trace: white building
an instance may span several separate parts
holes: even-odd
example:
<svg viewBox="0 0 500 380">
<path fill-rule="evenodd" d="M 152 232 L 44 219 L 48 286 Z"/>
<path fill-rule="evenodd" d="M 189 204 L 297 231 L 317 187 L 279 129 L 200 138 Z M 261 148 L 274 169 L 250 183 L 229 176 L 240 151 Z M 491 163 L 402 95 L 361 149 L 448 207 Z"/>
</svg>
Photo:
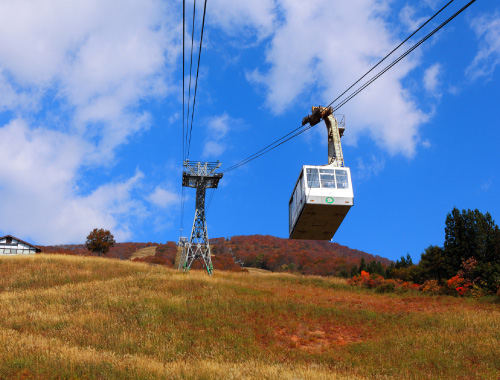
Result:
<svg viewBox="0 0 500 380">
<path fill-rule="evenodd" d="M 5 255 L 28 254 L 34 254 L 41 251 L 40 249 L 22 240 L 17 238 L 10 235 L 5 235 L 7 236 L 0 237 L 0 255 Z"/>
</svg>

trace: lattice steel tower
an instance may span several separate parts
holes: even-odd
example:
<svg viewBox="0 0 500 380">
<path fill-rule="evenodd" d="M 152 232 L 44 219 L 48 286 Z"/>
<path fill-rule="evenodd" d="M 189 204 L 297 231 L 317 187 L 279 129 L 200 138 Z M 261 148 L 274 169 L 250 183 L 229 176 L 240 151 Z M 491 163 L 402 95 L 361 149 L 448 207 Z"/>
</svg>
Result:
<svg viewBox="0 0 500 380">
<path fill-rule="evenodd" d="M 190 239 L 188 243 L 184 245 L 179 263 L 179 269 L 187 271 L 196 259 L 200 260 L 203 266 L 207 271 L 209 275 L 212 275 L 213 269 L 206 223 L 205 204 L 206 188 L 217 188 L 219 181 L 223 176 L 223 173 L 214 173 L 222 164 L 218 162 L 190 162 L 187 160 L 183 162 L 184 169 L 182 186 L 187 187 L 196 188 L 196 210 Z"/>
</svg>

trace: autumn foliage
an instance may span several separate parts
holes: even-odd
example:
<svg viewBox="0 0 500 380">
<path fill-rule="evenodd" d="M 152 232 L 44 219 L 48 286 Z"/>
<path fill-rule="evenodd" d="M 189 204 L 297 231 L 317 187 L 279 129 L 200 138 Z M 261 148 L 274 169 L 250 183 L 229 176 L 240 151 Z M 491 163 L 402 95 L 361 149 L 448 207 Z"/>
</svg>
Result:
<svg viewBox="0 0 500 380">
<path fill-rule="evenodd" d="M 445 229 L 445 239 L 443 247 L 433 245 L 428 247 L 422 255 L 419 263 L 415 266 L 408 255 L 387 268 L 386 277 L 403 281 L 422 284 L 422 291 L 427 291 L 462 296 L 472 296 L 477 298 L 487 294 L 498 294 L 500 290 L 500 230 L 488 212 L 484 214 L 477 210 L 459 210 L 455 208 L 446 216 Z"/>
<path fill-rule="evenodd" d="M 110 249 L 115 243 L 114 237 L 109 230 L 94 228 L 87 237 L 86 244 L 87 249 L 92 252 L 96 253 L 100 256 L 107 253 Z"/>
<path fill-rule="evenodd" d="M 446 281 L 441 283 L 437 280 L 426 280 L 422 285 L 409 281 L 405 281 L 401 279 L 386 279 L 377 274 L 371 274 L 363 270 L 359 275 L 353 277 L 348 280 L 349 285 L 374 289 L 379 292 L 393 292 L 416 291 L 434 295 L 439 294 L 443 294 L 459 296 L 470 296 L 478 298 L 488 293 L 479 277 L 473 278 L 477 264 L 477 260 L 472 257 L 462 262 L 461 268 L 456 275 Z"/>
<path fill-rule="evenodd" d="M 365 287 L 371 289 L 375 289 L 379 292 L 383 293 L 392 292 L 397 292 L 416 291 L 420 290 L 421 285 L 397 279 L 384 279 L 381 275 L 375 274 L 371 274 L 365 271 L 361 271 L 359 275 L 353 277 L 348 280 L 348 284 L 354 286 Z"/>
<path fill-rule="evenodd" d="M 378 256 L 374 256 L 370 254 L 331 242 L 321 241 L 294 240 L 279 238 L 267 235 L 252 235 L 248 236 L 235 236 L 230 239 L 219 238 L 211 239 L 212 251 L 215 257 L 222 254 L 232 255 L 238 261 L 243 262 L 245 267 L 253 267 L 278 272 L 289 272 L 307 275 L 336 276 L 349 277 L 353 267 L 358 267 L 361 259 L 367 262 L 379 262 L 381 269 L 390 264 L 389 260 Z"/>
<path fill-rule="evenodd" d="M 235 261 L 242 262 L 244 267 L 253 267 L 278 272 L 296 273 L 310 275 L 350 277 L 353 269 L 358 274 L 358 267 L 366 269 L 375 267 L 375 262 L 382 271 L 392 262 L 387 259 L 334 243 L 323 241 L 290 240 L 266 235 L 252 235 L 248 236 L 237 236 L 230 238 L 215 238 L 210 240 L 213 266 L 215 270 L 244 271 Z M 129 243 L 116 243 L 109 251 L 105 257 L 129 260 L 134 252 L 140 249 L 156 245 L 156 254 L 152 256 L 133 259 L 136 261 L 173 267 L 177 251 L 177 246 L 173 241 L 165 244 L 151 243 Z M 61 245 L 40 247 L 45 252 L 73 255 L 96 255 L 87 250 L 84 245 Z M 202 266 L 196 261 L 192 267 L 199 270 Z"/>
</svg>

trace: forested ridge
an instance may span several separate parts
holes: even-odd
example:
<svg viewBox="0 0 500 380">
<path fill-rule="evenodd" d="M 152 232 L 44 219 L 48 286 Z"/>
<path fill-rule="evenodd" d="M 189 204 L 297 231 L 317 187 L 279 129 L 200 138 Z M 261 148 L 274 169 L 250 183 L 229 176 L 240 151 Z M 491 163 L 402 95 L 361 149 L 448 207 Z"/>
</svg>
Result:
<svg viewBox="0 0 500 380">
<path fill-rule="evenodd" d="M 351 275 L 352 268 L 360 266 L 361 258 L 368 265 L 372 262 L 380 268 L 384 268 L 391 264 L 390 260 L 332 242 L 319 241 L 292 240 L 266 235 L 251 235 L 247 236 L 236 236 L 229 238 L 218 238 L 210 239 L 213 261 L 215 269 L 231 270 L 240 270 L 242 264 L 236 264 L 235 261 L 242 263 L 244 267 L 252 267 L 281 272 L 292 272 L 316 275 L 341 275 L 345 277 Z M 111 258 L 129 260 L 134 252 L 140 249 L 151 246 L 157 246 L 156 255 L 135 260 L 165 265 L 173 267 L 177 248 L 175 242 L 169 242 L 162 244 L 152 242 L 144 243 L 116 243 L 105 256 Z M 76 255 L 95 255 L 86 249 L 84 244 L 77 245 L 57 245 L 40 247 L 43 252 Z"/>
<path fill-rule="evenodd" d="M 232 254 L 237 261 L 242 261 L 245 266 L 283 272 L 288 271 L 314 275 L 341 275 L 347 278 L 354 266 L 359 266 L 361 259 L 368 263 L 377 263 L 382 268 L 392 263 L 388 259 L 344 246 L 339 244 L 325 241 L 291 240 L 265 235 L 251 235 L 249 236 L 235 236 L 229 239 L 220 238 L 212 240 L 214 254 Z"/>
</svg>

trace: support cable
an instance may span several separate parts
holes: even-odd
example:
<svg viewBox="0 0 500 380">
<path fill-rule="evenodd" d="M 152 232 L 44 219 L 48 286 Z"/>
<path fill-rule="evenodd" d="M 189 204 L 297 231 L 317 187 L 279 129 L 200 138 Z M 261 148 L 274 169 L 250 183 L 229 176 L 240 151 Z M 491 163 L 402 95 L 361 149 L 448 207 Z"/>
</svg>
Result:
<svg viewBox="0 0 500 380">
<path fill-rule="evenodd" d="M 189 135 L 189 140 L 187 150 L 187 156 L 185 157 L 189 158 L 191 138 L 192 137 L 192 133 L 194 114 L 196 99 L 198 81 L 200 64 L 203 39 L 204 32 L 204 28 L 206 12 L 207 0 L 205 0 L 204 7 L 203 18 L 202 23 L 201 34 L 199 50 L 198 58 L 197 71 L 195 85 L 195 89 L 193 101 L 193 106 L 191 114 L 191 123 Z"/>
<path fill-rule="evenodd" d="M 206 215 L 208 215 L 208 212 L 210 208 L 215 191 L 215 189 L 212 189 L 211 193 L 209 197 L 208 203 L 206 209 Z"/>
<path fill-rule="evenodd" d="M 182 125 L 182 161 L 184 161 L 185 153 L 185 134 L 186 130 L 185 125 L 185 0 L 183 0 L 183 31 L 182 29 L 183 37 L 183 54 L 182 67 L 183 65 L 182 72 L 183 92 L 182 96 L 183 100 L 183 109 L 182 114 L 183 112 Z M 183 232 L 184 206 L 185 198 L 185 193 L 184 186 L 180 185 L 182 186 L 181 207 L 180 235 L 182 236 Z"/>
<path fill-rule="evenodd" d="M 329 107 L 344 95 L 357 84 L 391 55 L 397 50 L 431 21 L 453 2 L 455 0 L 451 0 L 440 9 L 431 17 L 426 21 L 417 29 L 404 40 L 389 53 L 361 77 L 342 93 L 327 106 L 325 107 L 327 108 Z"/>
<path fill-rule="evenodd" d="M 300 126 L 287 134 L 271 143 L 257 152 L 251 155 L 223 171 L 223 173 L 225 173 L 243 165 L 244 164 L 251 161 L 256 158 L 260 156 L 259 153 L 266 151 L 266 150 L 282 140 L 300 129 L 304 126 Z"/>
<path fill-rule="evenodd" d="M 340 103 L 333 108 L 333 112 L 335 112 L 367 87 L 381 76 L 391 68 L 417 48 L 441 29 L 457 16 L 461 13 L 473 3 L 477 0 L 472 0 L 445 21 L 437 27 L 409 49 L 381 71 L 373 77 L 367 82 L 353 93 L 346 98 Z M 329 106 L 333 104 L 332 101 Z"/>
<path fill-rule="evenodd" d="M 333 108 L 334 112 L 338 110 L 372 83 L 391 68 L 441 29 L 476 1 L 477 0 L 472 0 L 464 6 L 437 27 L 395 60 L 387 66 L 363 85 Z M 226 169 L 223 173 L 226 173 L 242 166 L 271 151 L 308 130 L 313 127 L 310 125 L 305 127 L 301 126 L 297 128 L 250 156 Z M 391 54 L 398 48 L 396 48 L 378 63 L 332 102 L 328 105 L 330 106 L 341 97 L 368 74 Z M 451 3 L 451 1 L 442 8 L 430 19 L 432 19 L 447 6 Z M 413 35 L 431 20 L 429 19 L 411 35 Z M 407 38 L 403 43 L 409 39 Z M 398 47 L 402 45 L 401 43 Z"/>
<path fill-rule="evenodd" d="M 183 0 L 183 42 L 182 71 L 182 80 L 183 84 L 182 89 L 183 93 L 182 94 L 182 102 L 183 100 L 182 109 L 183 109 L 182 114 L 183 114 L 182 121 L 182 160 L 184 160 L 185 154 L 185 0 Z"/>
<path fill-rule="evenodd" d="M 196 4 L 196 0 L 194 0 L 193 11 L 192 29 L 191 38 L 192 39 L 191 44 L 190 70 L 189 74 L 188 107 L 187 117 L 186 132 L 186 142 L 187 150 L 189 150 L 189 146 L 187 145 L 188 141 L 189 130 L 188 126 L 189 121 L 190 107 L 191 88 L 192 74 L 193 53 L 194 43 L 194 30 L 195 26 Z M 185 157 L 184 155 L 184 160 L 188 158 L 187 154 Z M 189 142 L 190 140 L 190 135 L 189 137 Z"/>
</svg>

